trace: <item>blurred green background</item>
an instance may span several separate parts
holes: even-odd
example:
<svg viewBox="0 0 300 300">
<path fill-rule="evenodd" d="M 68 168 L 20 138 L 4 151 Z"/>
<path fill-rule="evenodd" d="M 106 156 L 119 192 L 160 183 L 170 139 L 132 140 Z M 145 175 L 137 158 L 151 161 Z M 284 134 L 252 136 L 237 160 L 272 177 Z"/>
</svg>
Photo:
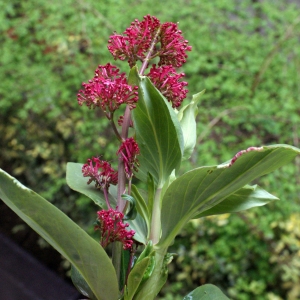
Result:
<svg viewBox="0 0 300 300">
<path fill-rule="evenodd" d="M 97 65 L 110 62 L 119 66 L 123 71 L 128 72 L 127 63 L 114 62 L 107 48 L 107 40 L 114 31 L 123 32 L 135 18 L 141 20 L 145 14 L 156 15 L 161 21 L 179 22 L 179 27 L 194 49 L 189 54 L 188 62 L 182 67 L 189 85 L 189 97 L 206 88 L 206 93 L 202 99 L 198 116 L 198 139 L 196 148 L 190 160 L 182 166 L 182 172 L 197 166 L 221 163 L 230 159 L 239 151 L 251 146 L 285 143 L 300 147 L 300 1 L 260 0 L 215 0 L 211 1 L 181 0 L 176 1 L 134 0 L 72 0 L 51 1 L 36 0 L 16 1 L 0 1 L 0 167 L 14 176 L 57 206 L 92 234 L 96 208 L 88 199 L 73 192 L 67 187 L 65 179 L 66 162 L 71 161 L 84 163 L 90 156 L 103 154 L 107 160 L 115 159 L 116 146 L 112 130 L 101 112 L 78 106 L 76 96 L 82 82 L 91 78 Z M 300 159 L 295 162 L 260 180 L 260 186 L 282 199 L 268 206 L 242 213 L 209 218 L 189 223 L 170 250 L 178 254 L 170 266 L 169 280 L 160 295 L 160 299 L 179 299 L 200 284 L 211 283 L 218 285 L 230 298 L 239 300 L 262 299 L 276 300 L 283 299 L 300 299 Z"/>
</svg>

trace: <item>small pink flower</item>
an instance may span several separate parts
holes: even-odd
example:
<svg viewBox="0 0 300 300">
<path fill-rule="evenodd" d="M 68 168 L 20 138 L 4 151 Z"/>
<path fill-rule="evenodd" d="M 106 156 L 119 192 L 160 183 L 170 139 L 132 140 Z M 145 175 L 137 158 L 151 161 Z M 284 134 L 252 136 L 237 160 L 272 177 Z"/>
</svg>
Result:
<svg viewBox="0 0 300 300">
<path fill-rule="evenodd" d="M 95 230 L 100 230 L 101 234 L 100 243 L 103 248 L 107 247 L 111 243 L 117 241 L 121 242 L 123 245 L 123 249 L 126 250 L 131 249 L 133 244 L 133 237 L 136 231 L 132 230 L 127 231 L 126 228 L 130 225 L 127 223 L 123 223 L 124 214 L 116 210 L 111 209 L 107 210 L 97 211 L 98 218 L 97 219 L 97 225 L 95 226 Z"/>
<path fill-rule="evenodd" d="M 138 93 L 137 91 L 138 87 L 134 87 L 130 86 L 127 82 L 125 73 L 120 73 L 118 68 L 108 63 L 107 65 L 103 66 L 99 65 L 95 73 L 94 78 L 87 83 L 83 83 L 84 90 L 80 90 L 77 96 L 78 102 L 80 106 L 84 103 L 90 108 L 101 107 L 104 112 L 113 112 L 118 109 L 121 104 L 128 104 L 132 110 L 135 106 L 135 104 L 138 100 Z"/>
<path fill-rule="evenodd" d="M 136 19 L 134 22 L 132 22 L 130 27 L 125 30 L 124 35 L 115 34 L 111 36 L 108 42 L 108 48 L 111 53 L 115 59 L 125 60 L 127 59 L 131 68 L 135 65 L 137 61 L 142 61 L 144 60 L 152 42 L 160 26 L 160 22 L 157 18 L 153 16 L 147 15 L 141 22 Z"/>
<path fill-rule="evenodd" d="M 186 75 L 183 73 L 176 73 L 175 69 L 171 65 L 167 66 L 156 67 L 156 65 L 153 65 L 148 75 L 152 82 L 161 93 L 166 97 L 168 101 L 172 103 L 173 108 L 180 107 L 181 103 L 186 97 L 188 90 L 183 87 L 189 85 L 184 81 L 178 81 Z"/>
<path fill-rule="evenodd" d="M 159 66 L 164 65 L 171 65 L 174 67 L 180 67 L 186 62 L 187 56 L 186 52 L 192 50 L 192 46 L 188 46 L 188 41 L 183 38 L 182 33 L 178 28 L 178 26 L 176 23 L 166 22 L 161 27 L 160 39 L 161 45 L 161 49 L 159 54 L 160 60 L 158 64 Z"/>
<path fill-rule="evenodd" d="M 118 175 L 117 171 L 115 171 L 107 161 L 100 160 L 98 157 L 93 157 L 92 159 L 88 159 L 86 164 L 84 164 L 82 168 L 82 172 L 84 177 L 90 177 L 90 178 L 87 183 L 88 184 L 89 184 L 94 181 L 97 188 L 108 189 L 110 185 L 111 184 L 116 185 L 118 182 Z"/>
<path fill-rule="evenodd" d="M 126 175 L 129 180 L 133 175 L 133 171 L 137 171 L 138 161 L 137 157 L 140 153 L 140 151 L 138 145 L 135 140 L 131 137 L 132 138 L 128 138 L 124 141 L 122 143 L 118 151 L 117 150 L 117 154 L 121 154 L 120 159 L 124 162 L 124 166 Z"/>
</svg>

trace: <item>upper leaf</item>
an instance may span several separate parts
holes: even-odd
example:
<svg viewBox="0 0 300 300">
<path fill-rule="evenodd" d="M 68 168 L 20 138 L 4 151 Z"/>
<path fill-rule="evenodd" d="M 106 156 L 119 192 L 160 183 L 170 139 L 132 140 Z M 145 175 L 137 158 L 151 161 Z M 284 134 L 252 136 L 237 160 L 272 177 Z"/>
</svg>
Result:
<svg viewBox="0 0 300 300">
<path fill-rule="evenodd" d="M 73 264 L 98 300 L 117 300 L 119 295 L 117 278 L 111 261 L 102 247 L 75 223 L 56 207 L 34 192 L 24 186 L 18 181 L 2 170 L 0 168 L 0 197 L 9 207 L 61 254 Z"/>
<path fill-rule="evenodd" d="M 140 153 L 139 157 L 140 167 L 137 176 L 146 183 L 148 171 L 152 175 L 156 184 L 162 186 L 173 170 L 177 168 L 181 161 L 184 145 L 181 127 L 175 112 L 165 98 L 153 85 L 147 77 L 138 77 L 136 68 L 132 68 L 130 78 L 138 78 L 139 94 L 139 99 L 135 109 L 132 112 L 133 119 L 137 142 L 140 149 Z"/>
<path fill-rule="evenodd" d="M 202 91 L 198 93 L 199 94 L 193 95 L 192 101 L 188 104 L 180 109 L 178 113 L 178 119 L 180 122 L 183 134 L 184 140 L 184 150 L 183 159 L 188 159 L 191 155 L 193 151 L 196 144 L 197 135 L 196 132 L 196 121 L 195 119 L 198 113 L 198 108 L 197 106 L 200 99 L 203 94 L 204 94 L 205 90 Z"/>
<path fill-rule="evenodd" d="M 162 227 L 162 236 L 159 245 L 165 247 L 169 245 L 184 225 L 188 221 L 195 216 L 207 210 L 212 208 L 253 180 L 265 174 L 269 173 L 293 160 L 300 152 L 298 148 L 286 145 L 277 145 L 273 146 L 267 146 L 259 148 L 259 151 L 252 151 L 245 153 L 236 159 L 232 165 L 228 164 L 208 167 L 201 167 L 188 172 L 183 175 L 172 182 L 168 188 L 163 198 L 161 215 Z"/>
</svg>

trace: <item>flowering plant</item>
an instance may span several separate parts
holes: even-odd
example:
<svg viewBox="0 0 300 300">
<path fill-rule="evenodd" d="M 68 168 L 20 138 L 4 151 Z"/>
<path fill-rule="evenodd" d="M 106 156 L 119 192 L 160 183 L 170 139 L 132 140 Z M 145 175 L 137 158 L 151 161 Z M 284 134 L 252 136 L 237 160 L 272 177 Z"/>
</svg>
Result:
<svg viewBox="0 0 300 300">
<path fill-rule="evenodd" d="M 72 263 L 71 275 L 74 284 L 83 295 L 90 299 L 128 300 L 133 299 L 154 299 L 166 281 L 168 272 L 167 266 L 172 259 L 172 254 L 168 253 L 168 248 L 184 225 L 192 219 L 219 214 L 236 212 L 265 204 L 277 198 L 256 185 L 248 185 L 251 181 L 276 169 L 291 161 L 300 153 L 300 149 L 286 145 L 251 147 L 238 153 L 229 161 L 220 165 L 199 167 L 179 176 L 178 172 L 181 162 L 189 158 L 196 144 L 196 120 L 199 100 L 203 92 L 194 95 L 188 104 L 181 106 L 187 95 L 186 82 L 182 80 L 185 75 L 177 70 L 185 63 L 188 51 L 192 50 L 175 23 L 161 23 L 157 18 L 148 15 L 141 21 L 135 20 L 123 34 L 113 33 L 108 42 L 108 49 L 116 60 L 128 61 L 130 69 L 128 77 L 112 64 L 98 66 L 92 79 L 84 84 L 77 97 L 79 105 L 85 105 L 92 109 L 101 109 L 109 121 L 120 145 L 116 153 L 118 160 L 116 169 L 101 156 L 89 158 L 85 164 L 67 163 L 67 183 L 73 189 L 87 196 L 99 206 L 95 228 L 100 234 L 100 242 L 95 241 L 57 208 L 1 170 L 0 175 L 0 196 L 3 201 L 56 249 Z M 216 286 L 204 285 L 191 292 L 183 299 L 228 299 Z M 124 108 L 124 113 L 117 121 L 115 112 Z M 111 257 L 106 253 L 111 251 Z"/>
</svg>

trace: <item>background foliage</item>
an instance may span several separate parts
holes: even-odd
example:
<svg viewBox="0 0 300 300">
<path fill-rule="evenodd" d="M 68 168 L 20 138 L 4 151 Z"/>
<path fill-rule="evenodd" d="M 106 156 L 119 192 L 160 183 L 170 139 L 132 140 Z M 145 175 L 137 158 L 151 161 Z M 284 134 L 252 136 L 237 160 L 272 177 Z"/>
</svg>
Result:
<svg viewBox="0 0 300 300">
<path fill-rule="evenodd" d="M 67 0 L 50 2 L 39 0 L 0 2 L 0 71 L 0 166 L 59 207 L 90 232 L 95 216 L 95 207 L 85 198 L 72 192 L 66 185 L 65 178 L 66 161 L 83 162 L 90 156 L 103 154 L 107 160 L 113 159 L 116 151 L 112 132 L 101 112 L 78 107 L 76 95 L 82 83 L 91 77 L 98 64 L 115 63 L 127 72 L 127 65 L 114 62 L 106 48 L 109 35 L 114 31 L 123 32 L 134 18 L 140 19 L 147 14 L 155 15 L 163 21 L 180 22 L 179 27 L 194 48 L 183 70 L 186 74 L 191 95 L 205 88 L 207 92 L 202 99 L 198 119 L 198 143 L 190 161 L 186 162 L 182 168 L 182 172 L 192 166 L 209 165 L 229 160 L 237 152 L 250 146 L 285 143 L 300 147 L 300 49 L 299 45 L 300 29 L 300 9 L 298 1 L 236 0 L 199 1 L 195 0 L 163 1 L 153 0 L 101 1 Z M 245 213 L 208 218 L 190 223 L 175 242 L 172 248 L 178 255 L 171 266 L 169 282 L 161 294 L 162 299 L 179 299 L 194 287 L 207 282 L 218 285 L 233 299 L 300 299 L 300 212 L 299 208 L 300 188 L 300 160 L 262 179 L 260 185 L 283 200 Z"/>
</svg>

